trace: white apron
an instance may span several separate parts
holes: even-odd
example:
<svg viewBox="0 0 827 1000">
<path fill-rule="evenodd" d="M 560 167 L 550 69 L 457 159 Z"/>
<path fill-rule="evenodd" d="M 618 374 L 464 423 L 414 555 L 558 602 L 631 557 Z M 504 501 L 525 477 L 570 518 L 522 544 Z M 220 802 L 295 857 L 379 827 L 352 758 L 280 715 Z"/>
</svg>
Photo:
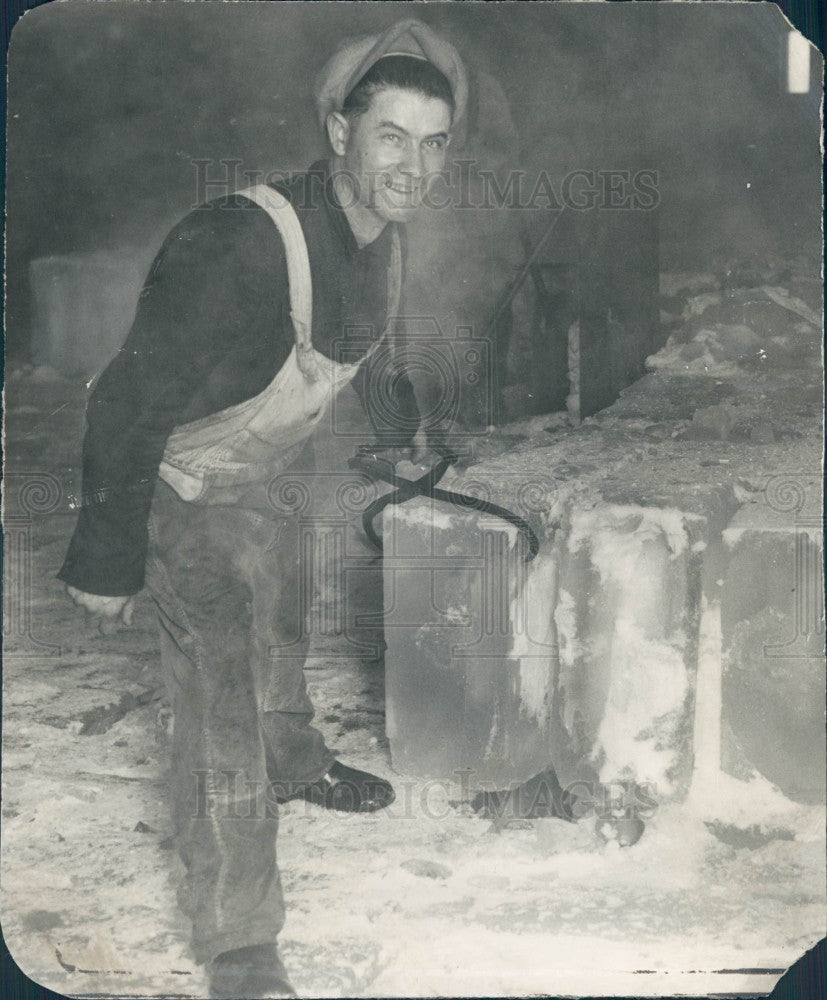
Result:
<svg viewBox="0 0 827 1000">
<path fill-rule="evenodd" d="M 301 224 L 289 200 L 267 185 L 259 185 L 237 192 L 265 209 L 281 233 L 286 255 L 291 315 L 296 340 L 290 354 L 270 384 L 253 398 L 174 429 L 167 442 L 159 474 L 183 500 L 199 502 L 232 502 L 234 494 L 239 496 L 252 484 L 265 482 L 288 466 L 296 457 L 328 409 L 335 395 L 354 378 L 360 363 L 338 364 L 315 350 L 312 345 L 312 282 L 308 255 Z M 387 321 L 380 339 L 366 352 L 368 357 L 390 333 L 398 310 L 401 284 L 401 253 L 398 233 L 394 230 L 388 276 Z"/>
</svg>

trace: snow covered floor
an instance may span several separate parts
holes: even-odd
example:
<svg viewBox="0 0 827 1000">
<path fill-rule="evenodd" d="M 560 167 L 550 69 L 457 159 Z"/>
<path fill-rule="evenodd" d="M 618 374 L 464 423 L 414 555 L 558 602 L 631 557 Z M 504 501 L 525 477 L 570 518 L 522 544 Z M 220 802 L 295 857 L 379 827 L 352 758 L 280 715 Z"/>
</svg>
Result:
<svg viewBox="0 0 827 1000">
<path fill-rule="evenodd" d="M 702 821 L 703 807 L 671 806 L 654 817 L 641 843 L 628 850 L 598 840 L 590 823 L 571 825 L 550 819 L 501 830 L 450 805 L 455 789 L 395 777 L 399 798 L 388 814 L 340 817 L 297 802 L 284 809 L 278 849 L 288 904 L 288 921 L 282 937 L 284 956 L 301 996 L 650 994 L 770 991 L 779 974 L 820 935 L 824 916 L 822 819 L 815 814 L 793 840 L 776 839 L 754 849 L 733 847 L 716 838 Z M 3 930 L 13 955 L 27 974 L 49 988 L 75 995 L 204 995 L 205 981 L 188 956 L 186 928 L 176 912 L 173 889 L 176 861 L 166 844 L 164 732 L 156 727 L 156 705 L 138 708 L 101 735 L 81 736 L 75 724 L 62 729 L 39 720 L 47 695 L 34 679 L 44 669 L 28 664 L 32 699 L 7 707 L 3 807 Z M 390 773 L 381 748 L 380 727 L 352 730 L 337 740 L 337 724 L 322 724 L 348 759 Z M 330 688 L 345 717 L 356 718 L 364 696 L 342 694 L 342 678 L 322 669 L 312 675 L 319 705 Z M 69 684 L 76 668 L 58 667 L 53 689 Z M 113 689 L 129 667 L 112 660 Z"/>
<path fill-rule="evenodd" d="M 297 990 L 303 996 L 651 995 L 770 992 L 781 973 L 825 933 L 824 809 L 790 803 L 763 785 L 750 790 L 779 818 L 776 834 L 739 839 L 726 824 L 745 825 L 744 784 L 719 775 L 696 787 L 688 801 L 660 808 L 639 844 L 626 850 L 597 838 L 593 824 L 542 820 L 498 828 L 456 804 L 458 789 L 392 774 L 384 731 L 382 681 L 375 667 L 318 656 L 308 675 L 320 725 L 343 759 L 392 777 L 399 797 L 389 812 L 372 816 L 338 816 L 295 802 L 284 808 L 278 850 L 289 911 L 280 946 Z M 156 638 L 148 600 L 140 599 L 134 627 L 109 637 L 90 633 L 54 578 L 75 519 L 64 500 L 55 512 L 14 522 L 32 561 L 32 587 L 20 596 L 31 612 L 34 638 L 59 645 L 59 655 L 11 656 L 3 664 L 2 926 L 10 950 L 27 975 L 53 990 L 79 996 L 205 996 L 205 978 L 188 953 L 188 930 L 176 909 L 174 891 L 178 862 L 170 847 L 165 778 L 168 762 L 168 721 L 158 687 Z M 579 483 L 599 470 L 604 494 L 618 504 L 643 490 L 691 493 L 703 477 L 747 486 L 774 471 L 818 467 L 819 371 L 789 366 L 772 378 L 761 370 L 757 346 L 749 383 L 710 371 L 690 384 L 675 373 L 650 375 L 647 391 L 624 396 L 613 410 L 572 435 L 552 421 L 521 429 L 525 441 L 509 457 L 551 447 L 549 469 L 558 480 Z M 84 385 L 27 378 L 8 382 L 7 395 L 8 469 L 24 475 L 10 490 L 42 472 L 55 476 L 66 493 L 79 491 L 76 467 Z M 693 424 L 693 411 L 726 402 L 730 409 L 723 437 Z M 705 334 L 689 352 L 700 358 L 715 345 Z"/>
</svg>

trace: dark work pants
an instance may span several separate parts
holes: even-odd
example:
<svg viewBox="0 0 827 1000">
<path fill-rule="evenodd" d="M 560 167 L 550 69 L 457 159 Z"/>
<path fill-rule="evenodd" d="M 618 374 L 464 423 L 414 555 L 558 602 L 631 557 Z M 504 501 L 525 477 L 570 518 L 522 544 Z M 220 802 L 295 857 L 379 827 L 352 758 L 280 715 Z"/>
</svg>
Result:
<svg viewBox="0 0 827 1000">
<path fill-rule="evenodd" d="M 314 712 L 306 691 L 303 667 L 307 651 L 304 616 L 312 589 L 309 562 L 301 559 L 298 517 L 255 506 L 205 506 L 184 502 L 163 481 L 158 483 L 151 513 L 147 584 L 158 610 L 163 668 L 174 711 L 172 806 L 177 845 L 186 869 L 178 901 L 193 923 L 193 948 L 197 961 L 206 962 L 225 950 L 274 941 L 284 922 L 284 905 L 276 858 L 277 810 L 270 782 L 321 778 L 334 759 L 320 732 L 310 725 Z"/>
</svg>

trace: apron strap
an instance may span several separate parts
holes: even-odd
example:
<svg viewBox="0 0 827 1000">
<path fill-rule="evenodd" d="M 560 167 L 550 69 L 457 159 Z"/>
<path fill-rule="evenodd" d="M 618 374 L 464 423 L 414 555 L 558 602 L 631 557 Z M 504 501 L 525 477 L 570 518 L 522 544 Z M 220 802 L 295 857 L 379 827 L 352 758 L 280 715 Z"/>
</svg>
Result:
<svg viewBox="0 0 827 1000">
<path fill-rule="evenodd" d="M 258 184 L 238 192 L 264 209 L 278 228 L 284 244 L 288 275 L 291 318 L 294 330 L 298 365 L 304 376 L 311 382 L 318 381 L 322 376 L 312 344 L 312 280 L 306 243 L 299 219 L 289 200 L 278 191 L 265 184 Z M 402 272 L 402 254 L 398 230 L 394 227 L 388 273 L 387 318 L 383 337 L 387 336 L 392 351 L 395 345 L 395 331 L 401 298 Z"/>
<path fill-rule="evenodd" d="M 294 331 L 298 366 L 308 381 L 318 381 L 321 375 L 312 344 L 312 282 L 308 252 L 302 228 L 293 206 L 286 197 L 268 185 L 258 184 L 237 193 L 253 201 L 266 211 L 279 230 L 285 249 L 289 285 L 290 313 Z"/>
</svg>

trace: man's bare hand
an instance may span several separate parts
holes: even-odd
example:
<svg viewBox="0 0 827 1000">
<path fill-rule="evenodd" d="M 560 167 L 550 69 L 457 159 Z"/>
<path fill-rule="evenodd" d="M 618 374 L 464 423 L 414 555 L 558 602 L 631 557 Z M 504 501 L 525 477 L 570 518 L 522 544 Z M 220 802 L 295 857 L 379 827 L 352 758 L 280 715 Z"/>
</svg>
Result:
<svg viewBox="0 0 827 1000">
<path fill-rule="evenodd" d="M 105 635 L 114 634 L 121 622 L 127 626 L 131 625 L 134 608 L 134 598 L 130 596 L 106 596 L 91 594 L 80 590 L 68 584 L 65 589 L 76 605 L 84 609 L 87 621 L 96 625 L 100 632 Z"/>
<path fill-rule="evenodd" d="M 429 452 L 427 437 L 425 430 L 420 428 L 416 433 L 411 443 L 410 454 L 410 460 L 415 465 L 424 465 L 428 457 L 428 450 Z"/>
</svg>

